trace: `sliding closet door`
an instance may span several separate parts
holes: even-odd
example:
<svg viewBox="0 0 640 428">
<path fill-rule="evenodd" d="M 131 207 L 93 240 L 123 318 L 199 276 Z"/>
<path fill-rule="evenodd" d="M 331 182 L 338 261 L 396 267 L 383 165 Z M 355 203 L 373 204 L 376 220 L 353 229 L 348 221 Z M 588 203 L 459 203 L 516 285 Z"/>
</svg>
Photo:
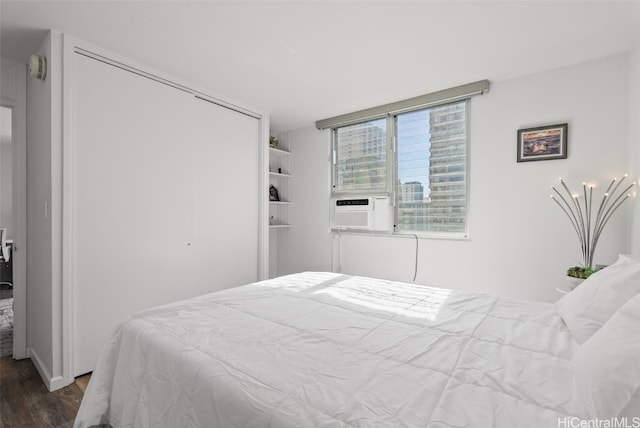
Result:
<svg viewBox="0 0 640 428">
<path fill-rule="evenodd" d="M 257 280 L 258 238 L 258 166 L 259 120 L 196 98 L 189 93 L 139 75 L 76 53 L 74 57 L 73 215 L 74 361 L 76 375 L 92 371 L 100 349 L 112 330 L 133 313 L 154 306 Z"/>
<path fill-rule="evenodd" d="M 217 290 L 256 281 L 258 269 L 258 243 L 259 203 L 258 186 L 260 169 L 258 147 L 260 126 L 257 119 L 198 98 L 194 102 L 192 132 L 195 156 L 193 192 L 195 196 L 194 217 L 194 242 L 196 246 L 196 280 L 201 288 Z"/>
</svg>

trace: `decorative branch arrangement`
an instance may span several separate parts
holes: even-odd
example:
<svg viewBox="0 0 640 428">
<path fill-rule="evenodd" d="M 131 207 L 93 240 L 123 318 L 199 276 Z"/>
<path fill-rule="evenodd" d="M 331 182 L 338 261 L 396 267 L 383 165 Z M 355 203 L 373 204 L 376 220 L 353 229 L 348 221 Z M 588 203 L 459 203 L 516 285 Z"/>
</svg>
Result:
<svg viewBox="0 0 640 428">
<path fill-rule="evenodd" d="M 554 187 L 551 187 L 557 196 L 551 195 L 551 197 L 565 213 L 569 219 L 577 234 L 583 257 L 583 267 L 590 272 L 594 270 L 593 259 L 599 238 L 605 226 L 617 209 L 632 195 L 628 192 L 636 185 L 634 181 L 620 192 L 616 194 L 627 175 L 620 180 L 613 179 L 604 194 L 594 220 L 593 213 L 593 185 L 582 184 L 584 199 L 580 199 L 580 193 L 573 194 L 561 177 L 559 181 L 566 193 L 566 197 Z"/>
</svg>

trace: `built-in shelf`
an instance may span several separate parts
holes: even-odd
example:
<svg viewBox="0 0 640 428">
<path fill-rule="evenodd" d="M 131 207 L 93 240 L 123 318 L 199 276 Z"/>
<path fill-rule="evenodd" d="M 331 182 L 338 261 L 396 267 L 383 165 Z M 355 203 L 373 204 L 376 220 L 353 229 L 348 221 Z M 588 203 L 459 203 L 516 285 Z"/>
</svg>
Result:
<svg viewBox="0 0 640 428">
<path fill-rule="evenodd" d="M 288 224 L 272 224 L 274 225 L 269 225 L 270 228 L 275 229 L 284 228 L 288 228 L 292 225 Z"/>
<path fill-rule="evenodd" d="M 284 141 L 280 138 L 281 142 L 280 146 L 276 148 L 269 147 L 269 178 L 270 186 L 274 186 L 278 193 L 278 201 L 269 201 L 269 216 L 270 228 L 275 229 L 290 227 L 291 220 L 290 217 L 290 199 L 291 195 L 290 191 L 291 181 L 291 164 L 292 156 L 289 150 L 288 141 Z"/>
<path fill-rule="evenodd" d="M 270 277 L 274 277 L 278 275 L 278 256 L 277 251 L 279 247 L 278 240 L 286 238 L 292 227 L 292 215 L 291 211 L 293 206 L 291 189 L 294 183 L 292 175 L 292 166 L 293 154 L 290 152 L 291 148 L 291 142 L 288 133 L 282 133 L 275 136 L 280 141 L 278 148 L 268 147 L 269 172 L 268 176 L 269 186 L 273 186 L 277 191 L 278 196 L 276 201 L 270 201 L 268 206 L 269 210 L 269 263 Z"/>
<path fill-rule="evenodd" d="M 288 156 L 292 154 L 288 151 L 276 148 L 269 148 L 270 156 Z"/>
<path fill-rule="evenodd" d="M 271 177 L 289 178 L 291 178 L 291 176 L 290 174 L 274 172 L 271 172 L 269 173 Z"/>
</svg>

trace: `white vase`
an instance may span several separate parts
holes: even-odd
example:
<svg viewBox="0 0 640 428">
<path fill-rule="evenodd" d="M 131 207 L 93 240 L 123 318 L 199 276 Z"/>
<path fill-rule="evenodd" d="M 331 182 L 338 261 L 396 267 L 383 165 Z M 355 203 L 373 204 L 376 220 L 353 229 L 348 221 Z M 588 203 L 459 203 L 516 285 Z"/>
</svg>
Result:
<svg viewBox="0 0 640 428">
<path fill-rule="evenodd" d="M 567 281 L 569 282 L 569 286 L 571 290 L 572 290 L 582 283 L 585 279 L 583 278 L 579 278 L 568 276 L 566 276 Z"/>
</svg>

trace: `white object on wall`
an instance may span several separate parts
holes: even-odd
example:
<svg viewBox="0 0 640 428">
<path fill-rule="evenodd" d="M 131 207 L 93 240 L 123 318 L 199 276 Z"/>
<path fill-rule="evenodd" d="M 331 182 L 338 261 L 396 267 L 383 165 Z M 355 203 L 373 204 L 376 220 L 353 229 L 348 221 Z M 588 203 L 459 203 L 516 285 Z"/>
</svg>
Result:
<svg viewBox="0 0 640 428">
<path fill-rule="evenodd" d="M 339 198 L 331 198 L 331 230 L 354 230 L 371 231 L 390 232 L 392 229 L 392 219 L 391 207 L 388 196 L 375 196 L 371 197 Z"/>
<path fill-rule="evenodd" d="M 31 77 L 36 79 L 45 80 L 47 75 L 47 60 L 45 56 L 37 55 L 31 55 L 29 65 L 29 73 Z"/>
</svg>

